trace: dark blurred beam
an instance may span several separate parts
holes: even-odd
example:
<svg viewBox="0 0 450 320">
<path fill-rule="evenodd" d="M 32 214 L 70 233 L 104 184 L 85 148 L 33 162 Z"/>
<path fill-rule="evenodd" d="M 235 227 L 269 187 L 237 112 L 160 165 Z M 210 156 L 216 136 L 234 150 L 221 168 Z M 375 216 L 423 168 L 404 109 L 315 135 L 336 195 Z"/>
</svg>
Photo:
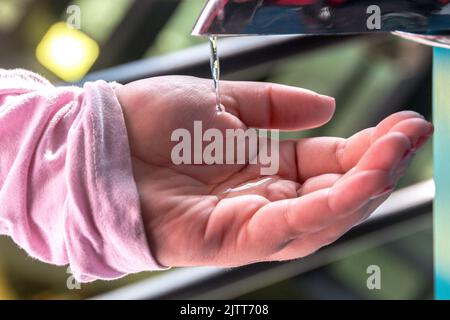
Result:
<svg viewBox="0 0 450 320">
<path fill-rule="evenodd" d="M 333 36 L 327 37 L 325 42 L 324 37 L 275 36 L 241 37 L 219 39 L 219 51 L 221 62 L 221 73 L 224 77 L 228 74 L 272 63 L 294 55 L 330 47 L 356 38 L 356 36 Z M 171 54 L 135 61 L 89 74 L 82 82 L 100 79 L 125 83 L 148 77 L 172 74 L 187 75 L 206 77 L 210 77 L 209 60 L 209 45 L 205 43 Z M 383 35 L 371 35 L 369 40 L 383 39 Z"/>
<path fill-rule="evenodd" d="M 93 68 L 95 70 L 106 68 L 119 64 L 140 59 L 147 51 L 176 9 L 179 4 L 179 0 L 136 0 L 131 7 L 108 41 L 102 48 L 102 55 Z"/>
</svg>

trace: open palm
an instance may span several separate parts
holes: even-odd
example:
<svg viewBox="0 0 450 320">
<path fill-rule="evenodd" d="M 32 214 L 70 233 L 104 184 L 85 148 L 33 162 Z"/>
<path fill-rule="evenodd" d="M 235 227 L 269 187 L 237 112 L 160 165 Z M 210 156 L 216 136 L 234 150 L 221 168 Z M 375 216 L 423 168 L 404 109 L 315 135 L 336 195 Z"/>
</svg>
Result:
<svg viewBox="0 0 450 320">
<path fill-rule="evenodd" d="M 280 142 L 280 162 L 278 174 L 273 176 L 261 176 L 259 164 L 236 165 L 174 165 L 171 159 L 171 152 L 176 143 L 170 140 L 174 129 L 184 128 L 192 132 L 195 121 L 202 121 L 203 129 L 216 128 L 220 130 L 252 127 L 257 128 L 275 128 L 283 130 L 301 130 L 319 126 L 329 121 L 334 113 L 334 99 L 309 91 L 275 84 L 244 82 L 222 82 L 222 101 L 228 112 L 217 116 L 214 108 L 215 100 L 210 81 L 191 77 L 171 76 L 142 80 L 117 88 L 117 95 L 123 108 L 129 136 L 134 174 L 140 196 L 144 223 L 151 249 L 159 263 L 166 266 L 187 266 L 204 265 L 235 266 L 261 261 L 294 259 L 305 256 L 332 242 L 366 218 L 387 198 L 407 166 L 412 155 L 432 134 L 433 126 L 417 113 L 405 111 L 392 115 L 384 120 L 376 127 L 363 130 L 348 139 L 322 137 Z"/>
</svg>

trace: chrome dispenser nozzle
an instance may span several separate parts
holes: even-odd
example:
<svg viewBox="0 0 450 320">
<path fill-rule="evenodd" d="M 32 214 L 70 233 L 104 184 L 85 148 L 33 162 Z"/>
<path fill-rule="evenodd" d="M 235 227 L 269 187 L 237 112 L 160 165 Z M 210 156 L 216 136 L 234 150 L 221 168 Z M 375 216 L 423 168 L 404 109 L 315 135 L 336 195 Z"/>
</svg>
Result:
<svg viewBox="0 0 450 320">
<path fill-rule="evenodd" d="M 208 0 L 204 7 L 191 34 L 199 36 L 210 35 L 230 36 L 235 35 L 271 35 L 292 34 L 315 35 L 346 34 L 381 32 L 394 32 L 398 35 L 424 43 L 450 48 L 450 0 Z"/>
</svg>

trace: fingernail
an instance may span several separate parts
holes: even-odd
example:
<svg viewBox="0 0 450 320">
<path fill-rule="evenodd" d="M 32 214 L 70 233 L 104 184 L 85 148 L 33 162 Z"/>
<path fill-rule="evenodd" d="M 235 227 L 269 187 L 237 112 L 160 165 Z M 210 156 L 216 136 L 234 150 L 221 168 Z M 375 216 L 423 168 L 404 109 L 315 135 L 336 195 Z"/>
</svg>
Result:
<svg viewBox="0 0 450 320">
<path fill-rule="evenodd" d="M 374 195 L 371 199 L 372 200 L 385 196 L 390 193 L 394 190 L 395 186 L 394 184 L 391 184 L 380 192 Z"/>
<path fill-rule="evenodd" d="M 411 163 L 413 158 L 415 155 L 414 149 L 410 149 L 406 151 L 397 167 L 394 171 L 393 177 L 394 179 L 398 179 L 400 177 L 404 174 Z"/>
<path fill-rule="evenodd" d="M 326 103 L 334 106 L 336 105 L 336 101 L 335 98 L 330 96 L 324 95 L 319 94 L 320 100 L 321 100 Z"/>
<path fill-rule="evenodd" d="M 421 136 L 416 142 L 413 147 L 414 150 L 418 150 L 419 149 L 428 141 L 432 134 L 426 134 L 428 135 Z"/>
<path fill-rule="evenodd" d="M 418 140 L 414 143 L 413 148 L 415 150 L 416 150 L 422 147 L 434 133 L 434 127 L 431 123 L 429 129 L 425 134 L 418 138 Z"/>
<path fill-rule="evenodd" d="M 399 166 L 399 169 L 405 169 L 411 164 L 412 160 L 415 155 L 415 153 L 413 152 L 406 157 L 402 160 Z"/>
<path fill-rule="evenodd" d="M 413 148 L 406 150 L 401 159 L 401 162 L 404 162 L 402 161 L 408 158 L 412 156 L 411 155 L 414 153 L 415 149 Z"/>
</svg>

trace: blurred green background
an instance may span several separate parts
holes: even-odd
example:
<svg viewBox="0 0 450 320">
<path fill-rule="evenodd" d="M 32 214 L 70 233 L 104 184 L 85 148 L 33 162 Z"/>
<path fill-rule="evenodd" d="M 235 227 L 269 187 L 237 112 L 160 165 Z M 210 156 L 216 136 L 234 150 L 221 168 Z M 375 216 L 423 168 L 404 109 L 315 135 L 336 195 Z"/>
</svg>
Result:
<svg viewBox="0 0 450 320">
<path fill-rule="evenodd" d="M 269 65 L 260 72 L 245 72 L 225 77 L 231 79 L 269 81 L 302 87 L 337 97 L 337 112 L 333 121 L 321 128 L 304 132 L 284 134 L 284 138 L 326 135 L 347 137 L 366 126 L 375 124 L 389 113 L 404 109 L 417 110 L 430 119 L 431 49 L 387 35 L 376 40 L 360 38 L 285 59 Z M 66 79 L 37 59 L 36 49 L 53 25 L 68 18 L 66 9 L 71 5 L 77 5 L 81 10 L 81 32 L 98 45 L 99 55 L 93 59 L 92 66 L 71 80 L 76 82 L 87 73 L 143 58 L 149 58 L 174 52 L 203 43 L 205 39 L 190 36 L 191 29 L 203 5 L 203 0 L 168 0 L 150 1 L 144 6 L 141 0 L 78 0 L 72 1 L 50 0 L 0 0 L 0 68 L 24 68 L 39 72 L 55 83 L 62 83 Z M 430 298 L 432 294 L 432 244 L 431 221 L 427 221 L 423 230 L 385 245 L 355 253 L 302 275 L 241 297 L 246 298 L 330 298 L 395 299 Z M 24 299 L 86 298 L 150 277 L 157 277 L 161 273 L 143 273 L 112 282 L 98 281 L 92 284 L 83 284 L 81 290 L 68 290 L 66 284 L 69 275 L 66 268 L 45 265 L 30 258 L 6 237 L 0 237 L 0 299 Z M 411 168 L 399 187 L 432 178 L 432 146 L 430 142 L 416 157 Z M 370 291 L 365 287 L 365 268 L 370 264 L 379 264 L 387 281 L 382 290 Z M 414 83 L 413 94 L 404 105 L 396 100 L 397 88 L 407 87 Z"/>
</svg>

